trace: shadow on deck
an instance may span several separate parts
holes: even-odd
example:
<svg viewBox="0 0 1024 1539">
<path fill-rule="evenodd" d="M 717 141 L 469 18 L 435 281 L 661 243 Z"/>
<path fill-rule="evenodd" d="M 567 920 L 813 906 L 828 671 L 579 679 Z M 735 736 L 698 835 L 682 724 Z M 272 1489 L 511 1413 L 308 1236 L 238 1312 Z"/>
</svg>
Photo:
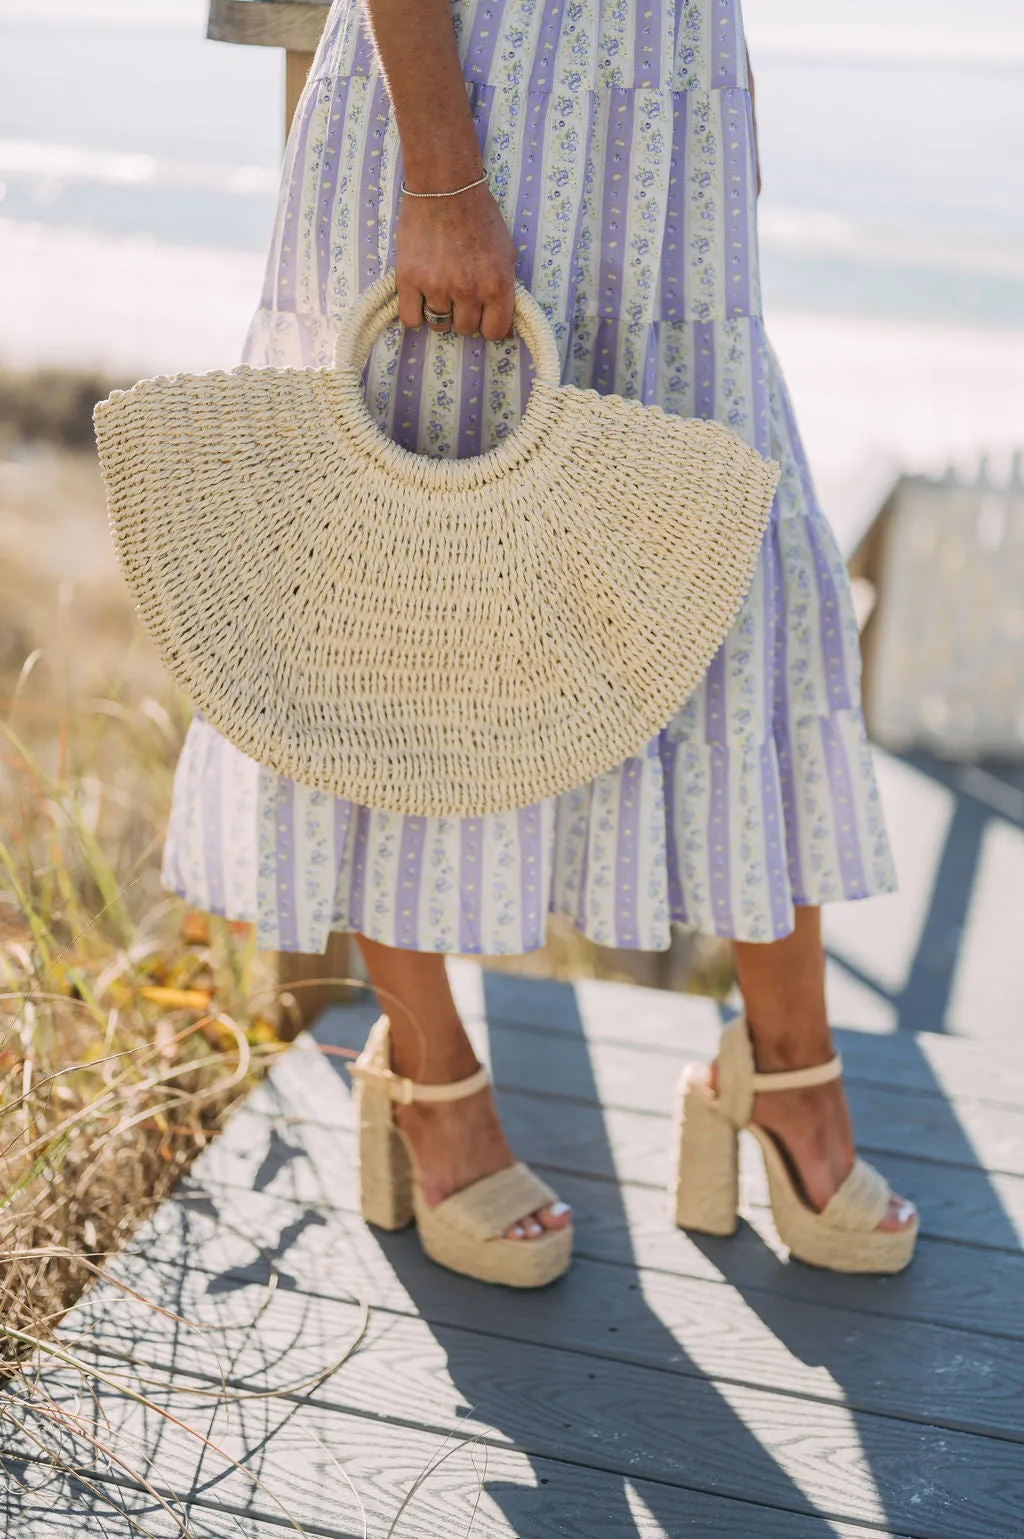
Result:
<svg viewBox="0 0 1024 1539">
<path fill-rule="evenodd" d="M 94 1289 L 67 1320 L 61 1334 L 96 1373 L 83 1397 L 82 1376 L 57 1365 L 43 1374 L 55 1402 L 78 1420 L 61 1444 L 69 1472 L 47 1473 L 29 1417 L 5 1453 L 7 1535 L 769 1536 L 769 1539 L 890 1534 L 914 1539 L 993 1539 L 1018 1534 L 1024 1501 L 1024 1044 L 1002 1029 L 1008 969 L 977 929 L 1018 871 L 1024 791 L 1011 775 L 889 759 L 890 790 L 928 824 L 935 853 L 923 865 L 913 854 L 924 825 L 904 819 L 898 832 L 910 854 L 910 883 L 882 941 L 845 915 L 831 935 L 837 1028 L 860 1145 L 924 1215 L 918 1256 L 896 1279 L 848 1278 L 819 1273 L 784 1259 L 769 1219 L 762 1170 L 745 1149 L 745 1220 L 733 1241 L 695 1241 L 669 1224 L 664 1183 L 669 1163 L 671 1105 L 680 1062 L 713 1056 L 721 1015 L 713 1002 L 594 981 L 572 986 L 449 964 L 461 1012 L 490 1065 L 516 1152 L 547 1174 L 577 1210 L 578 1254 L 569 1276 L 542 1293 L 529 1295 L 475 1285 L 431 1265 L 413 1235 L 367 1231 L 358 1216 L 346 1057 L 319 1048 L 358 1050 L 377 1011 L 370 1000 L 322 1018 L 314 1037 L 302 1039 L 204 1154 L 189 1181 L 138 1236 L 113 1270 L 161 1313 L 108 1285 Z M 968 1036 L 960 1027 L 965 975 L 995 978 Z M 122 1464 L 104 1462 L 87 1438 L 117 1445 Z"/>
</svg>

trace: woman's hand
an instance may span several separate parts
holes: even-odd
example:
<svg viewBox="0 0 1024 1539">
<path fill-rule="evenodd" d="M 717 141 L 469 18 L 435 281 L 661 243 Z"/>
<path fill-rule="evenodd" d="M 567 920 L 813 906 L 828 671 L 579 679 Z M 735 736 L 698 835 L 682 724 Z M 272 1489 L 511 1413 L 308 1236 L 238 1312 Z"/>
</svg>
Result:
<svg viewBox="0 0 1024 1539">
<path fill-rule="evenodd" d="M 435 328 L 497 340 L 511 334 L 514 300 L 515 249 L 501 213 L 486 184 L 468 186 L 483 175 L 482 155 L 466 89 L 454 30 L 451 0 L 363 0 L 398 123 L 406 183 L 414 194 L 469 187 L 451 197 L 402 196 L 396 235 L 396 267 L 400 319 L 407 328 L 424 325 L 423 303 L 441 314 L 453 311 L 453 317 Z"/>
<path fill-rule="evenodd" d="M 408 328 L 424 325 L 424 304 L 441 313 L 453 310 L 452 322 L 431 329 L 453 330 L 462 335 L 481 334 L 492 342 L 511 335 L 514 303 L 515 248 L 501 211 L 485 184 L 451 197 L 402 197 L 396 236 L 396 265 L 400 320 Z"/>
</svg>

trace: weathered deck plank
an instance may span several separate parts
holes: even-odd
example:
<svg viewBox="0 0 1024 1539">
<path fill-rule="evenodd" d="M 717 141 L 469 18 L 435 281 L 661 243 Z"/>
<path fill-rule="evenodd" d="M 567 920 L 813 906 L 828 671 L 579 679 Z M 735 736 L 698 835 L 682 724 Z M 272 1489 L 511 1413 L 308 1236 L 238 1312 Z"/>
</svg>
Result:
<svg viewBox="0 0 1024 1539">
<path fill-rule="evenodd" d="M 898 1278 L 829 1276 L 827 1290 L 819 1273 L 799 1265 L 780 1266 L 770 1216 L 754 1208 L 734 1238 L 723 1241 L 686 1236 L 667 1223 L 663 1195 L 636 1186 L 617 1189 L 604 1182 L 561 1175 L 560 1191 L 573 1205 L 579 1223 L 578 1260 L 634 1269 L 640 1279 L 649 1272 L 710 1282 L 724 1281 L 743 1294 L 761 1294 L 797 1305 L 806 1301 L 856 1310 L 868 1316 L 998 1334 L 1010 1340 L 1024 1341 L 1024 1310 L 1009 1307 L 1024 1296 L 1024 1254 L 986 1252 L 982 1265 L 973 1247 L 921 1240 L 917 1264 Z M 162 1210 L 159 1221 L 169 1227 L 163 1235 L 151 1227 L 130 1244 L 155 1260 L 183 1260 L 207 1272 L 266 1278 L 268 1264 L 253 1249 L 258 1242 L 284 1269 L 290 1285 L 332 1295 L 332 1272 L 323 1268 L 343 1249 L 356 1257 L 364 1228 L 358 1213 L 353 1169 L 338 1154 L 333 1208 L 212 1182 L 201 1188 L 191 1186 Z M 216 1213 L 230 1216 L 230 1232 L 214 1218 Z"/>
<path fill-rule="evenodd" d="M 539 1076 L 537 1035 L 497 1022 L 470 1021 L 476 1051 L 489 1062 L 498 1088 L 550 1099 L 574 1101 L 616 1112 L 638 1112 L 667 1118 L 671 1115 L 681 1066 L 687 1057 L 710 1059 L 714 1050 L 697 1054 L 684 1042 L 672 1053 L 651 1049 L 642 1052 L 614 1043 L 559 1036 L 543 1046 L 543 1074 Z M 874 1078 L 868 1081 L 852 1066 L 847 1073 L 847 1088 L 860 1139 L 866 1148 L 949 1164 L 983 1165 L 988 1170 L 1024 1176 L 1024 1107 L 964 1095 L 955 1079 L 944 1094 L 941 1083 L 894 1088 L 882 1083 L 884 1046 L 876 1046 Z M 317 1028 L 316 1037 L 321 1043 L 357 1050 L 366 1038 L 365 1011 L 332 1010 Z M 297 1114 L 310 1121 L 322 1120 L 318 1081 L 300 1073 L 298 1065 L 282 1065 L 275 1082 L 288 1092 Z"/>
<path fill-rule="evenodd" d="M 327 0 L 211 0 L 207 35 L 210 40 L 250 45 L 271 46 L 306 52 L 314 51 L 321 36 L 329 7 Z"/>
<path fill-rule="evenodd" d="M 503 1365 L 504 1381 L 534 1386 L 525 1396 L 528 1416 L 535 1397 L 544 1398 L 546 1379 L 582 1390 L 597 1363 L 608 1404 L 587 1420 L 588 1446 L 626 1446 L 632 1433 L 613 1407 L 644 1400 L 655 1415 L 671 1418 L 675 1377 L 705 1378 L 813 1401 L 812 1418 L 826 1405 L 1024 1442 L 1020 1410 L 1024 1395 L 1024 1344 L 966 1331 L 884 1319 L 829 1304 L 792 1303 L 709 1282 L 580 1262 L 564 1286 L 527 1305 L 513 1293 L 497 1292 L 481 1303 L 478 1290 L 460 1279 L 450 1285 L 422 1255 L 412 1234 L 381 1240 L 352 1233 L 347 1254 L 324 1255 L 296 1288 L 275 1291 L 252 1341 L 247 1334 L 263 1285 L 225 1272 L 202 1272 L 190 1256 L 188 1271 L 139 1256 L 119 1267 L 118 1275 L 146 1298 L 173 1302 L 175 1312 L 218 1329 L 216 1351 L 225 1353 L 241 1375 L 261 1374 L 266 1361 L 274 1361 L 274 1382 L 294 1382 L 325 1367 L 332 1355 L 325 1343 L 346 1341 L 356 1330 L 360 1311 L 353 1297 L 373 1298 L 377 1310 L 387 1311 L 387 1352 L 361 1351 L 337 1382 L 316 1392 L 321 1401 L 338 1394 L 345 1409 L 396 1415 L 403 1402 L 402 1364 L 425 1359 L 439 1330 L 460 1333 L 449 1354 Z M 183 1340 L 174 1322 L 135 1313 L 133 1347 L 156 1365 L 211 1373 L 211 1343 Z M 79 1325 L 91 1322 L 90 1340 L 114 1353 L 131 1329 L 124 1309 L 103 1301 L 79 1311 Z M 443 1355 L 436 1385 L 417 1384 L 414 1401 L 435 1425 L 450 1413 Z M 486 1365 L 472 1391 L 463 1386 L 463 1396 L 473 1404 L 485 1390 Z M 640 1470 L 644 1444 L 631 1457 Z"/>
<path fill-rule="evenodd" d="M 567 1037 L 639 1050 L 655 1049 L 680 1060 L 685 1056 L 709 1059 L 715 1054 L 723 1011 L 714 1000 L 625 984 L 585 979 L 573 985 L 484 970 L 464 958 L 450 958 L 447 967 L 460 1013 L 468 1020 L 486 1022 L 492 1031 L 506 1025 L 533 1029 L 547 1042 Z M 848 1076 L 856 1080 L 1020 1107 L 1024 1102 L 1024 1037 L 1001 1041 L 995 1049 L 971 1039 L 925 1031 L 880 1033 L 848 1028 L 841 1014 L 836 1014 L 837 1037 Z M 369 1024 L 378 1012 L 372 998 L 345 1008 Z"/>
<path fill-rule="evenodd" d="M 691 1533 L 733 1539 L 749 1539 L 752 1514 L 766 1539 L 809 1539 L 823 1532 L 822 1519 L 797 1492 L 804 1509 L 765 1510 L 731 1494 L 649 1480 L 633 1470 L 624 1476 L 592 1464 L 530 1454 L 488 1438 L 465 1437 L 457 1424 L 425 1429 L 405 1418 L 397 1421 L 349 1414 L 309 1402 L 249 1401 L 207 1418 L 203 1429 L 220 1452 L 197 1457 L 195 1441 L 169 1421 L 143 1416 L 127 1397 L 96 1384 L 89 1406 L 92 1427 L 107 1439 L 153 1460 L 149 1478 L 165 1499 L 199 1513 L 221 1510 L 225 1535 L 234 1531 L 234 1514 L 275 1525 L 278 1533 L 293 1532 L 284 1514 L 293 1512 L 306 1533 L 353 1539 L 365 1532 L 383 1538 L 403 1501 L 428 1471 L 395 1532 L 403 1539 L 440 1539 L 472 1532 L 473 1539 L 581 1539 L 623 1539 L 624 1534 L 654 1539 Z M 150 1370 L 144 1377 L 150 1401 L 180 1418 L 189 1408 L 187 1375 L 173 1383 Z M 56 1404 L 75 1410 L 81 1400 L 79 1382 L 54 1374 L 50 1385 Z M 840 1516 L 825 1531 L 857 1539 L 878 1533 L 878 1525 L 849 1524 Z M 767 1464 L 779 1493 L 792 1491 L 781 1467 Z M 102 1472 L 87 1478 L 110 1485 L 110 1475 Z M 727 1464 L 726 1450 L 719 1451 L 718 1466 Z"/>
<path fill-rule="evenodd" d="M 343 1053 L 359 1047 L 377 1008 L 369 1002 L 329 1013 L 316 1032 L 329 1055 L 304 1038 L 204 1154 L 188 1182 L 117 1259 L 115 1275 L 168 1313 L 129 1304 L 107 1284 L 92 1290 L 64 1325 L 84 1357 L 106 1375 L 138 1373 L 153 1401 L 182 1415 L 249 1468 L 246 1474 L 108 1385 L 89 1400 L 66 1368 L 47 1370 L 47 1387 L 110 1420 L 189 1515 L 200 1538 L 219 1532 L 287 1532 L 287 1521 L 266 1492 L 285 1494 L 309 1534 L 361 1535 L 363 1518 L 338 1466 L 355 1482 L 367 1510 L 367 1533 L 384 1536 L 432 1452 L 452 1450 L 400 1518 L 395 1538 L 471 1533 L 472 1539 L 702 1535 L 930 1539 L 1011 1539 L 1024 1501 L 1024 1253 L 1024 1054 L 946 1038 L 841 1034 L 860 1145 L 923 1207 L 926 1234 L 912 1269 L 897 1279 L 841 1278 L 783 1262 L 767 1209 L 761 1164 L 744 1152 L 745 1223 L 734 1241 L 701 1241 L 670 1226 L 665 1197 L 672 1092 L 681 1060 L 714 1053 L 718 1007 L 614 986 L 536 984 L 452 962 L 456 993 L 481 1053 L 492 1065 L 509 1134 L 519 1153 L 551 1172 L 578 1212 L 578 1257 L 567 1279 L 536 1296 L 482 1287 L 447 1274 L 424 1258 L 414 1234 L 375 1235 L 358 1218 L 351 1093 Z M 99 1467 L 87 1476 L 131 1507 L 151 1499 Z M 344 1365 L 321 1380 L 361 1321 L 369 1305 L 368 1334 Z M 46 1533 L 27 1512 L 17 1539 Z"/>
<path fill-rule="evenodd" d="M 498 1094 L 510 1139 L 522 1156 L 551 1172 L 630 1183 L 662 1191 L 668 1169 L 670 1126 L 667 1116 L 625 1111 L 505 1089 Z M 958 1164 L 898 1152 L 911 1141 L 898 1122 L 879 1121 L 873 1126 L 857 1122 L 861 1150 L 870 1158 L 878 1158 L 893 1186 L 917 1202 L 923 1211 L 923 1232 L 933 1237 L 1017 1253 L 1024 1230 L 1024 1177 L 986 1171 L 981 1165 L 969 1163 L 969 1148 L 959 1133 L 957 1119 L 950 1116 L 948 1137 Z M 275 1121 L 288 1120 L 292 1142 L 300 1135 L 313 1156 L 312 1168 L 297 1169 L 291 1194 L 301 1201 L 332 1200 L 312 1172 L 324 1168 L 323 1161 L 335 1159 L 336 1134 L 352 1132 L 352 1115 L 346 1094 L 336 1094 L 328 1076 L 311 1077 L 296 1107 L 291 1090 L 259 1092 L 237 1117 L 218 1147 L 224 1179 L 235 1185 L 248 1184 L 260 1166 L 268 1168 L 284 1154 L 269 1143 Z M 747 1200 L 758 1208 L 768 1203 L 762 1166 L 756 1159 L 747 1162 Z M 319 1105 L 323 1120 L 310 1122 L 302 1113 Z M 861 1103 L 851 1094 L 855 1118 Z M 273 1171 L 275 1181 L 289 1161 Z"/>
<path fill-rule="evenodd" d="M 86 1482 L 56 1475 L 51 1469 L 0 1453 L 0 1531 L 10 1539 L 81 1539 L 84 1533 L 88 1539 L 182 1539 L 182 1526 L 142 1490 L 109 1480 Z M 229 1533 L 232 1539 L 279 1539 L 290 1530 L 237 1513 L 227 1520 L 223 1508 L 215 1505 L 208 1509 L 193 1503 L 188 1514 L 188 1539 L 222 1539 Z"/>
</svg>

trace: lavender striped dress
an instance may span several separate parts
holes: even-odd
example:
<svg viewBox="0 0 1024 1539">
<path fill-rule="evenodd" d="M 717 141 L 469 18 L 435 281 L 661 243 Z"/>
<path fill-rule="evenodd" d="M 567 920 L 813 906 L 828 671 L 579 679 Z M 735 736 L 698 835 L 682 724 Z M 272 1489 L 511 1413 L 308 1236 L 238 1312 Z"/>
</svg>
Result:
<svg viewBox="0 0 1024 1539">
<path fill-rule="evenodd" d="M 256 923 L 261 947 L 323 952 L 331 928 L 358 931 L 389 945 L 435 952 L 510 955 L 542 946 L 548 911 L 566 915 L 590 939 L 620 948 L 666 949 L 673 920 L 740 940 L 769 941 L 792 930 L 795 905 L 865 897 L 894 887 L 893 868 L 860 710 L 859 643 L 842 559 L 816 500 L 784 383 L 765 335 L 759 296 L 752 124 L 739 0 L 452 0 L 453 21 L 491 187 L 515 236 L 519 274 L 545 308 L 557 334 L 566 382 L 654 402 L 673 413 L 719 418 L 784 469 L 770 528 L 745 606 L 701 685 L 654 740 L 598 779 L 528 807 L 480 817 L 420 818 L 368 808 L 286 780 L 244 756 L 195 716 L 178 765 L 163 868 L 164 885 L 201 909 Z M 347 304 L 391 262 L 401 164 L 398 133 L 358 0 L 336 0 L 291 134 L 266 287 L 244 354 L 249 363 L 320 367 L 330 362 L 337 321 Z M 372 349 L 367 398 L 381 426 L 404 445 L 430 455 L 468 456 L 491 446 L 516 423 L 532 372 L 518 341 L 500 345 L 393 328 Z"/>
</svg>

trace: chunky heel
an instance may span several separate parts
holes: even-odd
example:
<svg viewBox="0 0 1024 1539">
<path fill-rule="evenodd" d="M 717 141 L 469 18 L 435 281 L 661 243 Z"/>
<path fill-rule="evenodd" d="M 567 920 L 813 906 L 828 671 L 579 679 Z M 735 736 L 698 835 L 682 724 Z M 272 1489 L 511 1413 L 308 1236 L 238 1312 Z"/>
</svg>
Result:
<svg viewBox="0 0 1024 1539">
<path fill-rule="evenodd" d="M 397 1074 L 390 1068 L 389 1019 L 382 1015 L 373 1027 L 364 1050 L 351 1068 L 357 1089 L 361 1206 L 365 1221 L 388 1230 L 400 1229 L 415 1220 L 423 1250 L 441 1266 L 478 1280 L 522 1288 L 542 1287 L 563 1274 L 570 1264 L 573 1244 L 572 1225 L 528 1239 L 506 1239 L 505 1232 L 525 1217 L 557 1201 L 556 1193 L 521 1162 L 476 1181 L 431 1207 L 425 1200 L 409 1147 L 394 1119 L 394 1105 L 453 1102 L 477 1093 L 489 1084 L 488 1072 L 482 1067 L 462 1081 L 443 1084 L 419 1084 Z"/>
<path fill-rule="evenodd" d="M 769 1199 L 779 1237 L 794 1258 L 814 1266 L 842 1272 L 883 1274 L 901 1271 L 912 1260 L 919 1228 L 918 1215 L 895 1231 L 878 1228 L 889 1209 L 892 1194 L 887 1182 L 874 1168 L 860 1158 L 821 1212 L 811 1209 L 779 1142 L 751 1119 L 756 1094 L 814 1088 L 839 1078 L 842 1066 L 838 1054 L 822 1065 L 764 1074 L 756 1072 L 751 1038 L 746 1022 L 740 1018 L 726 1027 L 721 1036 L 715 1092 L 711 1091 L 699 1065 L 684 1071 L 678 1098 L 675 1166 L 669 1183 L 679 1227 L 718 1236 L 731 1235 L 737 1227 L 739 1130 L 749 1129 L 762 1150 L 768 1179 Z"/>
<path fill-rule="evenodd" d="M 413 1220 L 412 1173 L 410 1155 L 393 1118 L 393 1105 L 388 1086 L 389 1060 L 386 1016 L 375 1023 L 359 1061 L 366 1071 L 355 1075 L 361 1213 L 366 1222 L 387 1230 L 400 1230 Z"/>
<path fill-rule="evenodd" d="M 694 1064 L 684 1071 L 680 1088 L 675 1146 L 677 1153 L 673 1181 L 676 1224 L 681 1228 L 716 1236 L 731 1236 L 737 1228 L 739 1199 L 738 1133 L 716 1108 L 714 1099 L 705 1082 L 706 1067 Z"/>
<path fill-rule="evenodd" d="M 361 1212 L 365 1221 L 382 1229 L 393 1231 L 406 1227 L 413 1220 L 412 1173 L 410 1156 L 392 1119 L 390 1099 L 385 1095 L 360 1087 L 359 1166 Z"/>
</svg>

